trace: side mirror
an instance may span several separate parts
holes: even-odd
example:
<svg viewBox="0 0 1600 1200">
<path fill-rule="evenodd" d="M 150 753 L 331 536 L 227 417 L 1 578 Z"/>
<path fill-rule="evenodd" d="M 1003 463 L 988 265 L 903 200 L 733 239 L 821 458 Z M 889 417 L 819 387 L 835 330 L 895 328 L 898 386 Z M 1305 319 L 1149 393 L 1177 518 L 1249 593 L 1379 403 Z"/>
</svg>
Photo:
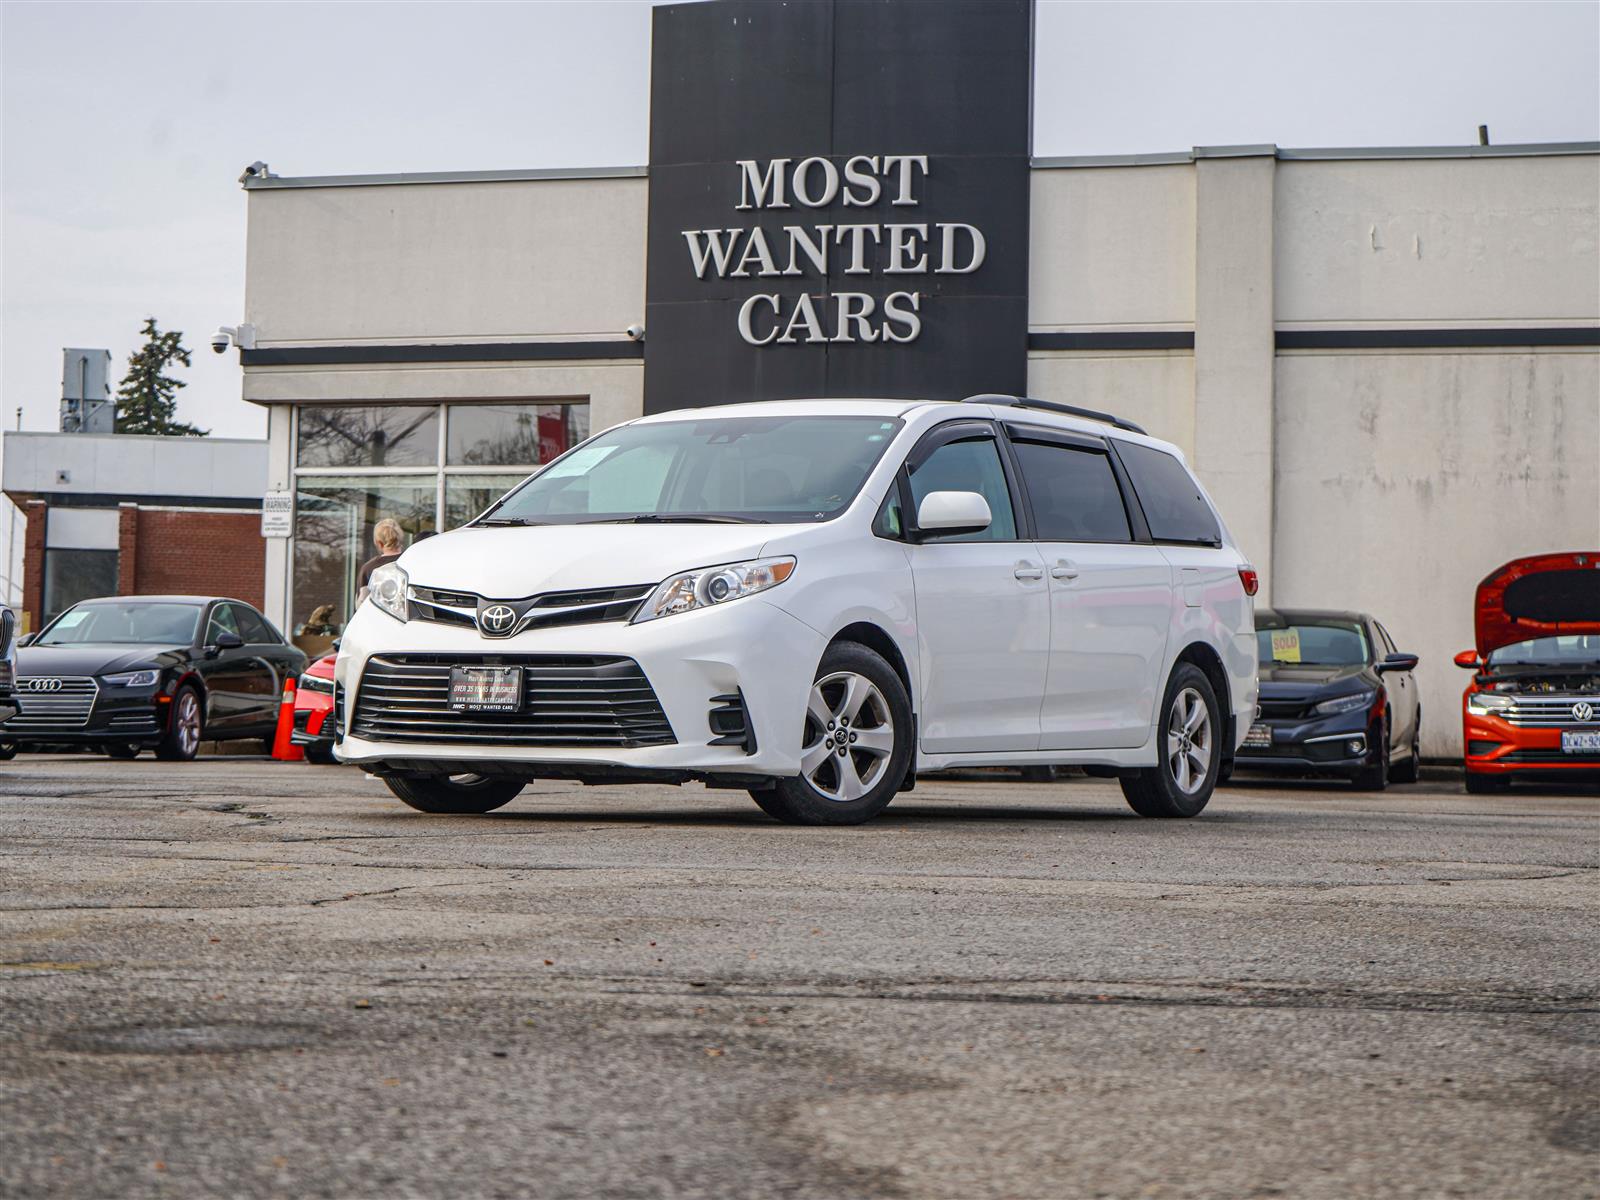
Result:
<svg viewBox="0 0 1600 1200">
<path fill-rule="evenodd" d="M 1389 655 L 1376 666 L 1379 673 L 1401 671 L 1409 671 L 1415 669 L 1419 662 L 1418 656 L 1411 654 L 1395 653 Z"/>
<path fill-rule="evenodd" d="M 213 656 L 217 652 L 240 648 L 245 644 L 238 634 L 228 631 L 220 631 L 207 649 L 208 656 Z"/>
<path fill-rule="evenodd" d="M 936 491 L 928 494 L 919 505 L 917 516 L 918 531 L 924 533 L 954 533 L 977 532 L 988 528 L 993 520 L 989 504 L 981 494 L 969 491 Z"/>
<path fill-rule="evenodd" d="M 17 644 L 19 648 L 31 645 L 35 640 L 37 636 L 36 632 L 31 632 L 24 635 L 18 639 Z"/>
<path fill-rule="evenodd" d="M 1453 661 L 1459 667 L 1476 670 L 1482 666 L 1481 661 L 1476 651 L 1468 649 L 1455 655 Z"/>
</svg>

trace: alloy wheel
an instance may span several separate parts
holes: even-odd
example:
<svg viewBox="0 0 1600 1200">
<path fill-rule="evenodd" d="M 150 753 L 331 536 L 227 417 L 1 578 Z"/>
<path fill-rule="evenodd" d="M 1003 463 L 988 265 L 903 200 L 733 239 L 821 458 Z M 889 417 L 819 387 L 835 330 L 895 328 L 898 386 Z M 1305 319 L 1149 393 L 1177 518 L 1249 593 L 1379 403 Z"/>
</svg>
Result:
<svg viewBox="0 0 1600 1200">
<path fill-rule="evenodd" d="M 1169 714 L 1167 736 L 1168 765 L 1174 784 L 1184 795 L 1194 795 L 1205 785 L 1213 752 L 1212 719 L 1205 701 L 1194 688 L 1184 688 L 1175 697 Z"/>
<path fill-rule="evenodd" d="M 193 756 L 200 742 L 201 724 L 198 700 L 193 692 L 184 690 L 179 698 L 176 717 L 178 729 L 178 746 L 185 757 Z"/>
<path fill-rule="evenodd" d="M 888 701 L 872 680 L 854 672 L 837 672 L 815 682 L 809 698 L 801 756 L 801 771 L 813 789 L 827 799 L 845 803 L 860 798 L 879 783 L 893 755 L 896 734 Z"/>
</svg>

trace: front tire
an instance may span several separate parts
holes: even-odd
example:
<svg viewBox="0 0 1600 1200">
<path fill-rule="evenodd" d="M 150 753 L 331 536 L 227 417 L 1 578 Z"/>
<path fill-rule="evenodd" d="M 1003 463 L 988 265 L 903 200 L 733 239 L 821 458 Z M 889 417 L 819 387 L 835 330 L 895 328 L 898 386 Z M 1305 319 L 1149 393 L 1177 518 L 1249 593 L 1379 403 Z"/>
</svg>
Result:
<svg viewBox="0 0 1600 1200">
<path fill-rule="evenodd" d="M 408 806 L 426 813 L 456 815 L 478 815 L 500 808 L 520 794 L 525 785 L 519 780 L 471 775 L 457 776 L 387 776 L 384 781 L 391 791 Z"/>
<path fill-rule="evenodd" d="M 330 747 L 308 745 L 303 748 L 305 760 L 316 765 L 335 765 L 338 761 Z"/>
<path fill-rule="evenodd" d="M 750 793 L 762 810 L 784 823 L 814 825 L 850 825 L 869 821 L 888 805 L 904 781 L 914 754 L 914 726 L 909 696 L 899 676 L 879 654 L 857 643 L 841 642 L 828 647 L 819 664 L 803 724 L 800 776 L 779 779 L 774 787 Z"/>
<path fill-rule="evenodd" d="M 1382 721 L 1368 730 L 1368 740 L 1374 743 L 1374 762 L 1360 769 L 1351 781 L 1354 789 L 1360 791 L 1384 791 L 1387 787 L 1390 776 L 1389 728 L 1386 721 Z"/>
<path fill-rule="evenodd" d="M 172 699 L 168 728 L 155 750 L 156 758 L 165 761 L 190 761 L 195 757 L 203 732 L 204 718 L 198 692 L 190 685 L 182 685 Z"/>
<path fill-rule="evenodd" d="M 0 761 L 7 761 L 15 758 L 19 751 L 19 747 L 17 743 L 8 741 L 0 741 Z"/>
<path fill-rule="evenodd" d="M 1465 789 L 1470 794 L 1490 794 L 1503 793 L 1509 790 L 1510 781 L 1503 777 L 1482 773 L 1467 771 L 1465 775 Z"/>
<path fill-rule="evenodd" d="M 1222 762 L 1221 731 L 1225 728 L 1217 698 L 1208 677 L 1191 663 L 1180 663 L 1171 674 L 1162 703 L 1162 715 L 1156 735 L 1160 756 L 1158 765 L 1121 778 L 1121 786 L 1129 806 L 1141 816 L 1156 818 L 1187 818 L 1200 814 L 1214 791 Z"/>
<path fill-rule="evenodd" d="M 126 743 L 109 743 L 104 748 L 105 753 L 110 759 L 129 761 L 136 759 L 140 751 L 139 747 Z"/>
</svg>

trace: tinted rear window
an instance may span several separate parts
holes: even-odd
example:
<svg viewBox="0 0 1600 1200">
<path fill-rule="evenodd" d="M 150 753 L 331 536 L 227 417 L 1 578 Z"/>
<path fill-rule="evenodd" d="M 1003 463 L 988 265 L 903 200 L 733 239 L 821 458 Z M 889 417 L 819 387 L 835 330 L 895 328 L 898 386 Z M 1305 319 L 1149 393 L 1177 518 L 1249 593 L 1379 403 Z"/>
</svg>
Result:
<svg viewBox="0 0 1600 1200">
<path fill-rule="evenodd" d="M 1220 544 L 1220 530 L 1216 518 L 1183 464 L 1174 456 L 1150 447 L 1118 441 L 1117 450 L 1136 492 L 1152 536 L 1156 541 Z"/>
<path fill-rule="evenodd" d="M 1126 542 L 1132 538 L 1119 487 L 1106 454 L 1039 442 L 1017 441 L 1014 446 L 1021 468 L 1035 519 L 1037 539 L 1046 541 Z"/>
</svg>

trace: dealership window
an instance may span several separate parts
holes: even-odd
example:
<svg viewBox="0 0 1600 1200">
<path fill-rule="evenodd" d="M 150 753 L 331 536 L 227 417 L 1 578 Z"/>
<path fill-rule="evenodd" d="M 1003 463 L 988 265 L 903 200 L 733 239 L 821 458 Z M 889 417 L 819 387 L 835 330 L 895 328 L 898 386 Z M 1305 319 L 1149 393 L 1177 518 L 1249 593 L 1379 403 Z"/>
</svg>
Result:
<svg viewBox="0 0 1600 1200">
<path fill-rule="evenodd" d="M 296 508 L 290 606 L 292 630 L 298 634 L 314 614 L 340 631 L 354 609 L 360 566 L 376 553 L 371 534 L 378 521 L 389 517 L 401 524 L 408 545 L 420 533 L 454 528 L 466 523 L 537 468 L 589 436 L 589 410 L 585 403 L 508 403 L 301 405 L 296 408 L 294 449 Z"/>
<path fill-rule="evenodd" d="M 43 601 L 46 622 L 81 600 L 118 595 L 119 556 L 117 550 L 52 548 L 45 551 Z"/>
</svg>

